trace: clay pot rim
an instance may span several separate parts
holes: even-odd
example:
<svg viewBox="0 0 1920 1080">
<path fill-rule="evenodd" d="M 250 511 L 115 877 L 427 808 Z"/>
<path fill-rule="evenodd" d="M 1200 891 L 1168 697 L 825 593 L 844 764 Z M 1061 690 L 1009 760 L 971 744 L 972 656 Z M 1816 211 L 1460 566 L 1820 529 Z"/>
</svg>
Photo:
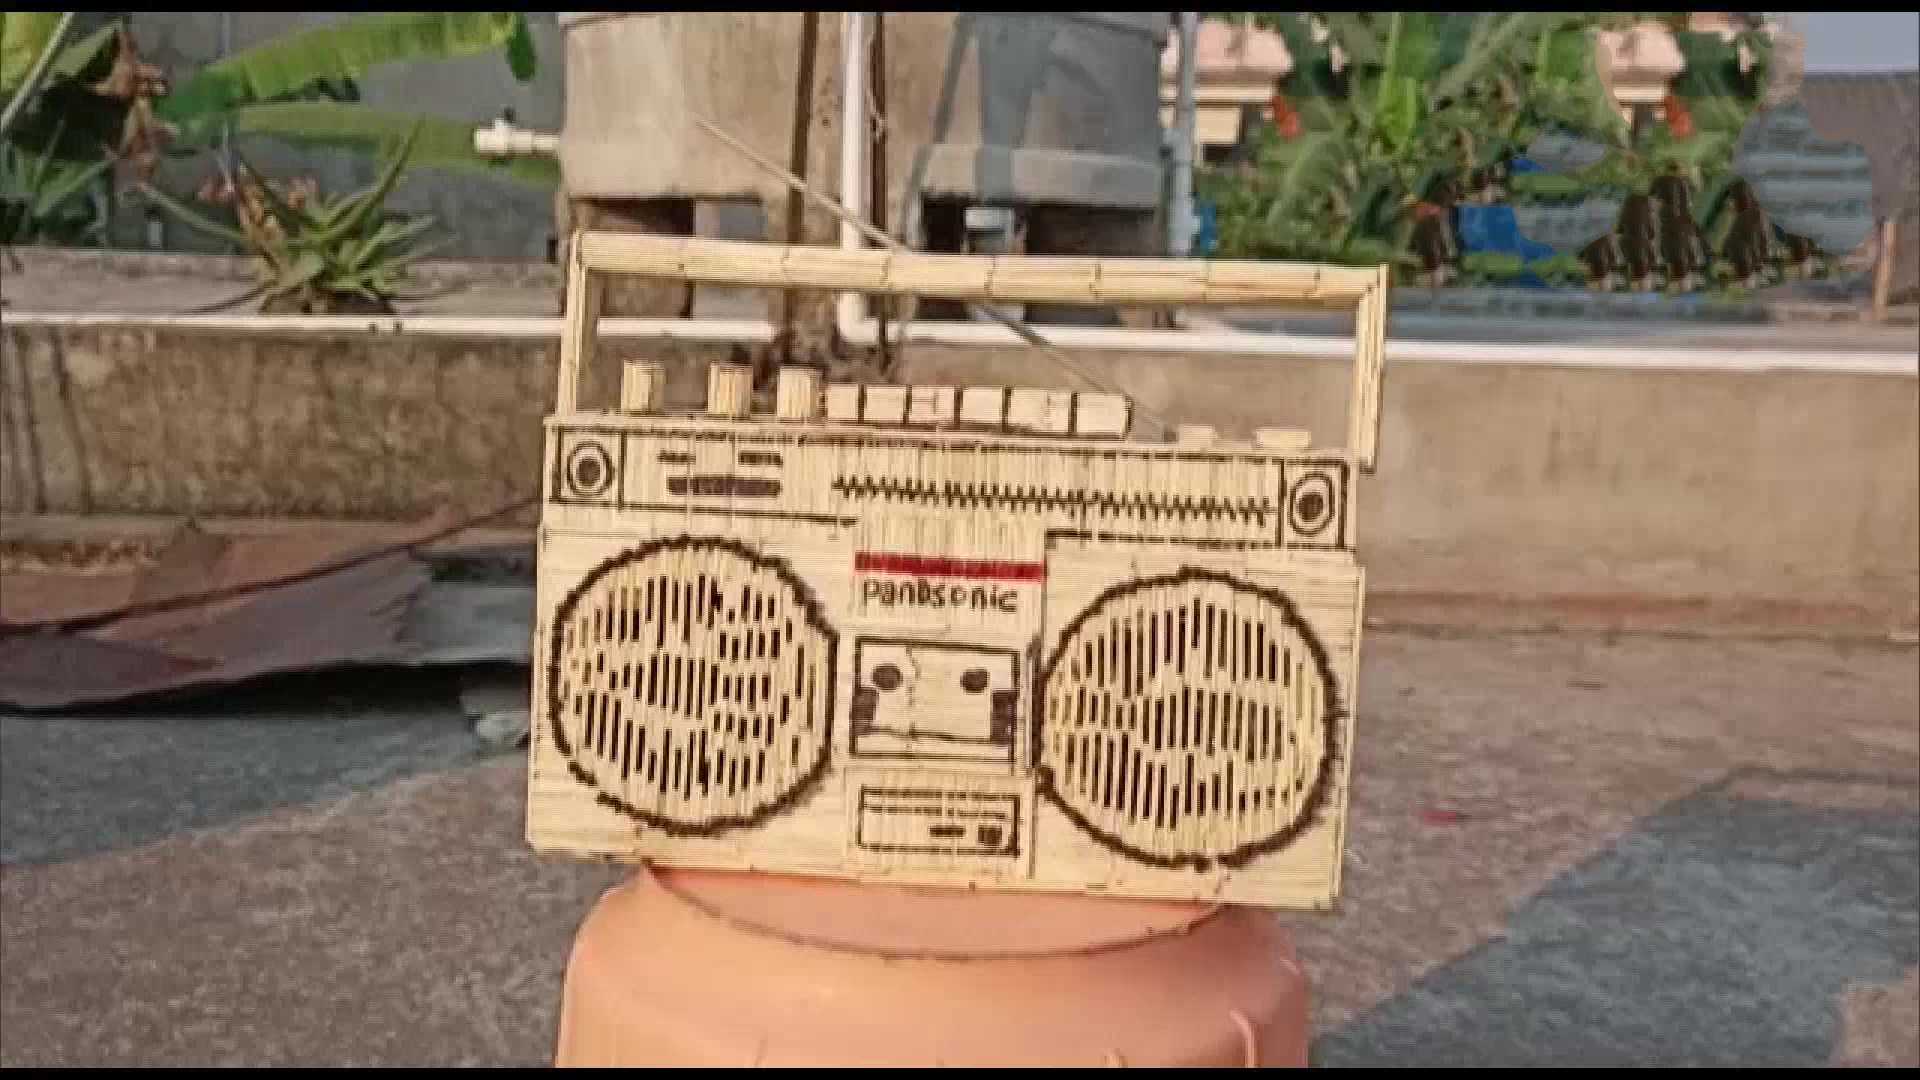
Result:
<svg viewBox="0 0 1920 1080">
<path fill-rule="evenodd" d="M 1193 909 L 1157 926 L 1143 917 L 1139 929 L 1126 929 L 1079 943 L 995 949 L 938 943 L 907 949 L 888 942 L 859 940 L 853 935 L 839 937 L 785 928 L 749 914 L 728 910 L 721 898 L 708 894 L 694 884 L 703 878 L 717 881 L 742 876 L 738 871 L 699 871 L 644 865 L 639 870 L 659 888 L 692 911 L 737 932 L 776 940 L 788 945 L 832 953 L 895 960 L 916 960 L 966 963 L 1082 957 L 1136 948 L 1157 940 L 1190 934 L 1228 911 L 1230 905 L 1214 902 L 1195 903 Z M 1076 896 L 1070 894 L 922 888 L 905 886 L 881 886 L 896 895 L 939 894 L 948 899 L 961 892 L 1002 903 L 1033 901 L 1042 903 L 1145 904 L 1149 902 Z M 763 878 L 769 888 L 787 882 L 804 882 L 808 888 L 857 889 L 859 884 L 826 878 L 772 877 Z M 1161 902 L 1162 912 L 1178 902 Z"/>
</svg>

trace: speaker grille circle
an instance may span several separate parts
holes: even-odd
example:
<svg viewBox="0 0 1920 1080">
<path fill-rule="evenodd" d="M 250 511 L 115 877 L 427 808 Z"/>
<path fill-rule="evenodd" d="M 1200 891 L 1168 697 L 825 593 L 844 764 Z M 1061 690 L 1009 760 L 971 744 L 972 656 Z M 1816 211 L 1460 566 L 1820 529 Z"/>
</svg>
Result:
<svg viewBox="0 0 1920 1080">
<path fill-rule="evenodd" d="M 623 552 L 588 573 L 556 610 L 547 700 L 556 744 L 577 779 L 597 790 L 601 802 L 675 836 L 709 834 L 763 821 L 790 805 L 825 773 L 831 744 L 832 678 L 836 636 L 807 589 L 784 564 L 728 539 L 677 537 Z"/>
<path fill-rule="evenodd" d="M 1217 861 L 1231 865 L 1284 846 L 1311 822 L 1332 783 L 1340 709 L 1338 689 L 1324 649 L 1286 595 L 1218 573 L 1189 569 L 1174 575 L 1126 583 L 1109 590 L 1067 627 L 1045 675 L 1038 755 L 1042 789 L 1082 830 L 1113 849 L 1154 865 L 1204 868 Z"/>
</svg>

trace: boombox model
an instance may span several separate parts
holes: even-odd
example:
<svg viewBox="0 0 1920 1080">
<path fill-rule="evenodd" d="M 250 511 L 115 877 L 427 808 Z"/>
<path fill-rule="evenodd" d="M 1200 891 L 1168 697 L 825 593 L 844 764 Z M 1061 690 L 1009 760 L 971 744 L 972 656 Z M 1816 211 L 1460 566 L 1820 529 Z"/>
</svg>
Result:
<svg viewBox="0 0 1920 1080">
<path fill-rule="evenodd" d="M 1324 908 L 1339 890 L 1364 577 L 1354 558 L 1356 471 L 1369 466 L 1377 421 L 1384 271 L 1223 263 L 880 254 L 860 278 L 842 252 L 583 232 L 575 245 L 557 411 L 547 424 L 528 830 L 535 848 L 683 866 L 849 877 L 890 883 L 1037 889 Z M 782 368 L 773 411 L 754 415 L 745 367 L 714 366 L 704 416 L 662 414 L 660 366 L 629 362 L 619 412 L 583 412 L 574 404 L 581 358 L 593 343 L 595 273 L 613 271 L 728 283 L 911 292 L 991 301 L 1102 297 L 1085 283 L 1061 284 L 1079 268 L 1132 286 L 1125 300 L 1314 299 L 1359 309 L 1351 445 L 1316 451 L 1302 432 L 1264 431 L 1242 446 L 1184 427 L 1172 441 L 1130 441 L 1131 405 L 1120 395 L 1002 387 L 824 385 L 814 369 Z M 1151 262 L 1174 279 L 1160 294 L 1140 268 Z"/>
</svg>

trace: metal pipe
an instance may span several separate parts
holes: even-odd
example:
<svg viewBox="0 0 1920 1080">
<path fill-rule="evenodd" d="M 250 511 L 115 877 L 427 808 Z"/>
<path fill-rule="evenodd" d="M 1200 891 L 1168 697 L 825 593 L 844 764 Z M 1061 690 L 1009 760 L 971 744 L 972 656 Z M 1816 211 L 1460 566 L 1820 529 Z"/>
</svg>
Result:
<svg viewBox="0 0 1920 1080">
<path fill-rule="evenodd" d="M 1196 81 L 1198 12 L 1179 12 L 1179 46 L 1175 115 L 1175 139 L 1172 148 L 1170 206 L 1168 216 L 1169 254 L 1175 258 L 1191 255 L 1196 229 L 1193 201 L 1194 147 L 1196 131 Z"/>
<path fill-rule="evenodd" d="M 516 340 L 550 340 L 562 333 L 562 318 L 541 316 L 402 315 L 396 316 L 199 314 L 195 315 L 6 310 L 7 325 L 59 328 L 142 328 L 232 332 L 285 333 L 364 333 L 370 337 L 409 335 Z M 609 317 L 599 321 L 598 338 L 660 338 L 685 341 L 767 343 L 774 339 L 773 325 L 764 320 L 752 320 Z"/>
</svg>

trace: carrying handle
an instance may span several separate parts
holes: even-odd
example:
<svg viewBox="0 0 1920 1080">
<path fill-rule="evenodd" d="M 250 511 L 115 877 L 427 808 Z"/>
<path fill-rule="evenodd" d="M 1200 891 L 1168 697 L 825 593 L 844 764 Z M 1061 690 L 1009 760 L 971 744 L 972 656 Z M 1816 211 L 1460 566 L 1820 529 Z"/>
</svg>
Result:
<svg viewBox="0 0 1920 1080">
<path fill-rule="evenodd" d="M 603 274 L 619 274 L 679 280 L 696 284 L 909 295 L 983 303 L 1058 303 L 1142 305 L 1302 302 L 1354 312 L 1355 328 L 1346 447 L 1362 471 L 1373 470 L 1378 442 L 1389 270 L 1385 265 L 1361 268 L 1297 263 L 1177 259 L 959 255 L 830 248 L 623 233 L 579 231 L 570 245 L 566 313 L 562 336 L 557 411 L 575 412 L 580 368 L 593 349 Z"/>
</svg>

